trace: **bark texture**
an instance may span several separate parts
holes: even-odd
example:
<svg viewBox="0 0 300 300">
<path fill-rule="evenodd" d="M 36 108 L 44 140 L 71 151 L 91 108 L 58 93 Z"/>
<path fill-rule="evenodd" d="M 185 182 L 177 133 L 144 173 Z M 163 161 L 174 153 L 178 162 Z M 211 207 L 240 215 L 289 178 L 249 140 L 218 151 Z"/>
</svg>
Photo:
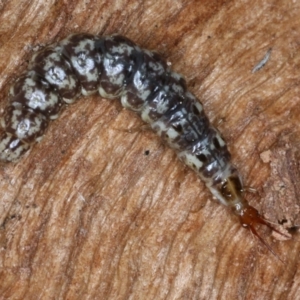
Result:
<svg viewBox="0 0 300 300">
<path fill-rule="evenodd" d="M 257 299 L 299 299 L 300 290 L 299 232 L 294 229 L 291 240 L 279 241 L 280 237 L 267 231 L 261 232 L 285 263 L 281 263 L 244 229 L 230 213 L 215 202 L 200 180 L 177 159 L 173 151 L 164 146 L 152 132 L 144 130 L 142 122 L 133 113 L 123 110 L 118 101 L 110 101 L 94 96 L 81 100 L 64 110 L 60 118 L 52 123 L 42 142 L 38 144 L 16 164 L 1 165 L 0 170 L 0 299 Z M 140 1 L 136 0 L 63 1 L 25 0 L 0 1 L 0 109 L 5 106 L 9 86 L 27 67 L 28 60 L 35 51 L 74 32 L 85 32 L 104 35 L 115 33 L 126 35 L 142 47 L 160 52 L 171 64 L 174 70 L 185 75 L 190 89 L 202 102 L 211 121 L 217 124 L 231 150 L 233 160 L 243 176 L 245 185 L 255 188 L 256 192 L 246 194 L 248 201 L 268 219 L 287 228 L 300 223 L 299 204 L 300 112 L 300 8 L 296 1 L 280 0 L 211 1 L 183 0 Z M 272 53 L 265 66 L 258 71 L 252 72 L 270 48 Z"/>
</svg>

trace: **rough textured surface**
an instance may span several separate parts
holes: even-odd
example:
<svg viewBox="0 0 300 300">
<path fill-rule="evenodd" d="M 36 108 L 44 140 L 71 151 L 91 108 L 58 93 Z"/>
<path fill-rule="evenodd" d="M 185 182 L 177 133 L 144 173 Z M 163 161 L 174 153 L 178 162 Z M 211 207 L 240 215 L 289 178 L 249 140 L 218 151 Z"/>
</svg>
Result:
<svg viewBox="0 0 300 300">
<path fill-rule="evenodd" d="M 241 228 L 234 217 L 222 207 L 211 200 L 211 196 L 194 174 L 175 159 L 175 154 L 164 146 L 156 136 L 143 128 L 143 124 L 134 114 L 124 110 L 116 103 L 93 96 L 68 107 L 50 127 L 42 142 L 35 146 L 18 164 L 1 166 L 0 229 L 0 299 L 114 299 L 296 299 L 300 292 L 299 256 L 300 242 L 299 234 L 295 229 L 292 240 L 280 241 L 268 231 L 263 233 L 274 249 L 287 263 L 281 264 L 246 231 Z M 69 3 L 61 1 L 15 1 L 0 2 L 0 70 L 1 108 L 5 105 L 10 82 L 26 69 L 28 60 L 40 47 L 63 38 L 72 32 L 89 32 L 93 34 L 106 34 L 117 33 L 128 36 L 144 48 L 156 49 L 171 63 L 173 69 L 184 74 L 190 89 L 201 99 L 210 118 L 218 127 L 229 144 L 235 165 L 240 169 L 246 185 L 255 188 L 257 193 L 247 193 L 248 201 L 263 213 L 266 218 L 289 227 L 299 223 L 299 159 L 300 139 L 299 116 L 300 32 L 299 5 L 290 1 L 197 1 L 74 1 Z M 270 59 L 263 68 L 255 73 L 250 72 L 272 47 Z"/>
</svg>

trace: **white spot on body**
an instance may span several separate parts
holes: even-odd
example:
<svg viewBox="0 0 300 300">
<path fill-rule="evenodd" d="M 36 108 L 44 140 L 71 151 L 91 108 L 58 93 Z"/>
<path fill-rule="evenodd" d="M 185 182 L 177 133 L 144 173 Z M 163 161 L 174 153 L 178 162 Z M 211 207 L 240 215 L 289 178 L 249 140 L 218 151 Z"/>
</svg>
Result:
<svg viewBox="0 0 300 300">
<path fill-rule="evenodd" d="M 170 127 L 168 128 L 166 133 L 170 141 L 174 140 L 175 139 L 179 136 L 179 133 L 172 127 Z"/>
<path fill-rule="evenodd" d="M 162 136 L 162 133 L 167 131 L 167 127 L 166 127 L 165 123 L 159 120 L 157 121 L 156 121 L 151 124 L 151 128 L 160 136 Z"/>
<path fill-rule="evenodd" d="M 159 91 L 158 95 L 156 97 L 153 101 L 157 101 L 157 108 L 156 106 L 157 111 L 159 114 L 163 114 L 170 109 L 170 102 L 168 98 L 168 93 L 165 91 L 166 89 L 165 87 L 165 90 L 164 90 Z"/>
<path fill-rule="evenodd" d="M 65 86 L 67 83 L 66 77 L 67 77 L 65 72 L 62 68 L 55 66 L 57 67 L 50 66 L 52 67 L 46 70 L 48 70 L 45 76 L 46 80 L 50 83 L 54 85 Z"/>
<path fill-rule="evenodd" d="M 125 44 L 122 44 L 118 46 L 114 46 L 111 48 L 111 52 L 114 53 L 124 54 L 125 53 L 129 55 L 133 52 L 134 48 L 130 46 Z"/>
<path fill-rule="evenodd" d="M 94 71 L 91 75 L 91 72 L 95 67 L 95 63 L 93 59 L 89 58 L 86 54 L 82 52 L 79 56 L 72 56 L 71 58 L 71 62 L 74 67 L 78 72 L 79 74 L 88 76 L 87 77 L 87 81 L 95 81 L 98 79 Z"/>
<path fill-rule="evenodd" d="M 184 163 L 197 172 L 203 165 L 203 164 L 196 156 L 191 153 L 186 152 L 188 151 L 183 151 L 178 154 L 179 159 L 180 159 L 185 162 Z"/>
<path fill-rule="evenodd" d="M 178 84 L 173 83 L 172 86 L 172 88 L 176 93 L 181 94 L 183 93 L 183 88 Z"/>
<path fill-rule="evenodd" d="M 118 97 L 119 95 L 120 92 L 121 95 L 121 91 L 119 91 L 119 93 L 114 94 L 110 94 L 108 93 L 100 86 L 98 91 L 99 91 L 100 96 L 104 98 L 110 99 L 114 99 Z"/>
<path fill-rule="evenodd" d="M 18 123 L 16 130 L 16 136 L 21 140 L 26 136 L 27 132 L 32 133 L 32 130 L 30 130 L 30 124 L 31 124 L 30 120 L 29 120 L 25 118 L 26 119 L 24 119 Z"/>
<path fill-rule="evenodd" d="M 157 71 L 157 74 L 161 74 L 165 72 L 165 70 L 162 64 L 158 63 L 155 63 L 151 62 L 147 65 L 150 65 L 148 66 L 152 68 L 152 71 L 153 69 L 156 73 Z"/>
<path fill-rule="evenodd" d="M 150 107 L 146 105 L 145 108 L 144 106 L 141 114 L 141 117 L 144 122 L 148 123 L 148 124 L 153 122 L 153 121 L 150 117 L 149 115 L 151 110 Z"/>
</svg>

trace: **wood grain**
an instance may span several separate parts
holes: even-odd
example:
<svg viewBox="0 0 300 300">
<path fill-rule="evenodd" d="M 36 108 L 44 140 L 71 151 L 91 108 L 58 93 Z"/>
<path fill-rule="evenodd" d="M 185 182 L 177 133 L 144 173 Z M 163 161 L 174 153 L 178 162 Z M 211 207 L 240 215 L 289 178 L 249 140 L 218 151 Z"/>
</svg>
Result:
<svg viewBox="0 0 300 300">
<path fill-rule="evenodd" d="M 142 122 L 132 113 L 124 110 L 117 101 L 110 101 L 94 96 L 82 100 L 64 110 L 60 118 L 52 123 L 42 142 L 38 144 L 17 164 L 0 166 L 0 299 L 299 299 L 300 290 L 299 258 L 300 240 L 299 233 L 294 229 L 292 239 L 285 241 L 267 231 L 261 232 L 286 264 L 282 264 L 245 230 L 229 212 L 215 202 L 200 180 L 177 159 L 173 151 L 168 149 L 152 132 L 144 130 Z M 239 168 L 246 186 L 256 188 L 256 193 L 247 193 L 247 199 L 268 219 L 287 228 L 300 223 L 299 208 L 300 90 L 300 6 L 295 2 L 284 0 L 207 1 L 185 0 L 148 1 L 128 0 L 74 1 L 9 0 L 0 2 L 0 108 L 4 107 L 9 86 L 27 67 L 28 61 L 35 51 L 74 32 L 86 32 L 103 35 L 117 33 L 128 36 L 141 46 L 161 53 L 177 72 L 184 74 L 190 89 L 203 103 L 212 122 L 218 126 L 229 145 L 235 165 Z M 271 47 L 271 57 L 262 69 L 254 73 L 250 72 Z"/>
</svg>

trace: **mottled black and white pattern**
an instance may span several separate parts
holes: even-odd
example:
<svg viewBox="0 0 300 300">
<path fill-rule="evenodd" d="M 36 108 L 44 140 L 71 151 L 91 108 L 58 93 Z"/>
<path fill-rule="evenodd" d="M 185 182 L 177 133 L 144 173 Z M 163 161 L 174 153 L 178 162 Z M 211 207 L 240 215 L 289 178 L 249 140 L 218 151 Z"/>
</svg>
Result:
<svg viewBox="0 0 300 300">
<path fill-rule="evenodd" d="M 260 223 L 267 225 L 255 209 L 248 204 L 242 195 L 243 191 L 240 177 L 230 161 L 230 155 L 225 142 L 219 133 L 210 123 L 203 110 L 202 105 L 194 95 L 187 90 L 186 83 L 182 76 L 172 71 L 158 54 L 140 48 L 127 38 L 120 36 L 100 37 L 87 34 L 76 34 L 70 36 L 58 43 L 47 47 L 33 56 L 30 62 L 28 71 L 19 78 L 10 89 L 9 104 L 6 108 L 1 120 L 3 130 L 0 134 L 0 160 L 4 162 L 16 161 L 29 149 L 31 144 L 41 140 L 50 121 L 57 118 L 63 106 L 75 102 L 81 94 L 85 96 L 98 92 L 103 97 L 111 99 L 118 97 L 124 107 L 137 113 L 169 146 L 175 150 L 181 160 L 197 173 L 220 203 L 230 207 L 235 214 L 239 216 L 243 225 L 250 228 L 253 233 L 257 235 L 253 225 Z"/>
<path fill-rule="evenodd" d="M 50 120 L 57 118 L 63 105 L 75 102 L 81 94 L 85 96 L 98 92 L 103 97 L 112 99 L 119 98 L 123 106 L 139 114 L 143 120 L 150 125 L 153 130 L 177 152 L 180 159 L 197 172 L 218 199 L 228 206 L 230 197 L 224 197 L 224 191 L 219 191 L 225 178 L 232 176 L 238 181 L 238 177 L 234 168 L 230 162 L 230 156 L 225 143 L 216 129 L 211 126 L 203 110 L 201 103 L 187 89 L 185 81 L 179 74 L 172 72 L 158 54 L 140 48 L 127 38 L 120 36 L 102 37 L 86 34 L 76 34 L 68 37 L 57 44 L 49 46 L 34 55 L 29 64 L 29 70 L 18 79 L 10 89 L 10 103 L 1 119 L 1 125 L 4 130 L 0 144 L 0 157 L 2 161 L 15 161 L 26 151 L 30 148 L 29 145 L 40 140 L 44 134 Z M 236 198 L 230 205 L 235 205 Z"/>
</svg>

